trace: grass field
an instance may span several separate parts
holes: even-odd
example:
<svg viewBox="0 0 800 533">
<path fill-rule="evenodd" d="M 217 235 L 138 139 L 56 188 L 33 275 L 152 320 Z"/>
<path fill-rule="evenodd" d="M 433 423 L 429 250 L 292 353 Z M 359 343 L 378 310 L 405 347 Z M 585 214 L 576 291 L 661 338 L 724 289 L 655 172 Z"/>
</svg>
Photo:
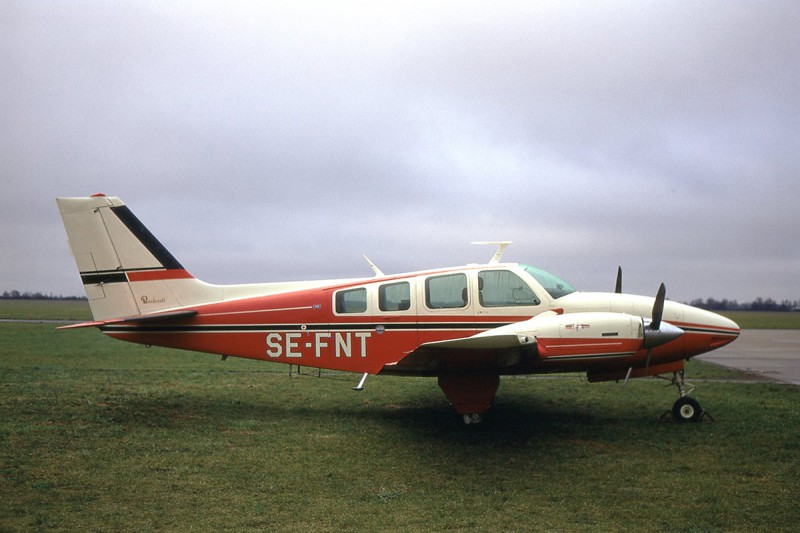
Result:
<svg viewBox="0 0 800 533">
<path fill-rule="evenodd" d="M 91 320 L 91 314 L 87 301 L 74 300 L 0 300 L 0 319 L 56 320 Z"/>
<path fill-rule="evenodd" d="M 800 329 L 800 312 L 772 312 L 750 311 L 731 311 L 729 312 L 718 313 L 735 321 L 744 329 Z"/>
<path fill-rule="evenodd" d="M 107 339 L 95 330 L 55 331 L 50 324 L 0 324 L 0 531 L 65 530 L 109 530 L 452 531 L 546 530 L 561 531 L 795 531 L 800 513 L 800 389 L 780 384 L 700 381 L 695 395 L 714 416 L 717 423 L 683 424 L 657 421 L 677 394 L 658 380 L 634 380 L 625 387 L 613 383 L 589 384 L 577 377 L 503 379 L 490 423 L 471 432 L 461 427 L 433 379 L 370 377 L 365 392 L 352 392 L 358 376 L 338 373 L 289 378 L 284 366 L 132 345 Z M 692 361 L 691 376 L 737 375 Z"/>
</svg>

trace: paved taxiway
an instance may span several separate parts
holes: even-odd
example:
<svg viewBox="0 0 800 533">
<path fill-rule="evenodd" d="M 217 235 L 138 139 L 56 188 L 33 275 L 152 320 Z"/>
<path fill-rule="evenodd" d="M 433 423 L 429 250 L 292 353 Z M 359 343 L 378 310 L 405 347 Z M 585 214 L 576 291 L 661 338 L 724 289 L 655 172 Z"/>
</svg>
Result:
<svg viewBox="0 0 800 533">
<path fill-rule="evenodd" d="M 697 357 L 697 359 L 732 368 L 749 372 L 780 381 L 800 385 L 800 330 L 753 330 L 742 330 L 738 339 L 732 343 L 718 350 Z"/>
</svg>

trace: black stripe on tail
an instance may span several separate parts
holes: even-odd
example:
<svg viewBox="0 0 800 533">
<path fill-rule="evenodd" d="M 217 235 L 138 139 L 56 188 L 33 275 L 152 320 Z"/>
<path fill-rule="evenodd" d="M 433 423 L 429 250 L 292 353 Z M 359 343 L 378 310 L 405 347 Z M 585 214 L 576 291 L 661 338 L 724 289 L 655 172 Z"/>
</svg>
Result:
<svg viewBox="0 0 800 533">
<path fill-rule="evenodd" d="M 179 262 L 157 239 L 133 213 L 126 205 L 121 206 L 112 206 L 111 210 L 161 264 L 166 269 L 183 269 L 183 267 Z"/>
</svg>

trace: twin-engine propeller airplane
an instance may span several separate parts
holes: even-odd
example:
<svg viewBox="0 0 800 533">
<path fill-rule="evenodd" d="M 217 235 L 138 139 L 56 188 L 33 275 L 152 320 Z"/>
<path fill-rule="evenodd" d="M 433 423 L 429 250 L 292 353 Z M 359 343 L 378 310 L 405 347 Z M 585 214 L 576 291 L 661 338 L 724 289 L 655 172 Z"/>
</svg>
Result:
<svg viewBox="0 0 800 533">
<path fill-rule="evenodd" d="M 591 382 L 670 374 L 680 394 L 671 411 L 677 420 L 699 420 L 703 412 L 697 401 L 685 394 L 684 360 L 731 343 L 740 333 L 736 323 L 714 313 L 666 300 L 663 283 L 655 298 L 622 294 L 620 270 L 615 293 L 582 293 L 558 277 L 533 266 L 500 262 L 505 242 L 488 263 L 386 276 L 368 260 L 375 274 L 372 278 L 237 285 L 210 285 L 192 276 L 118 198 L 98 194 L 88 198 L 61 198 L 57 201 L 95 320 L 65 327 L 96 327 L 111 337 L 132 342 L 296 365 L 361 373 L 360 391 L 368 374 L 435 377 L 447 398 L 467 424 L 479 422 L 491 407 L 502 375 L 585 372 Z"/>
</svg>

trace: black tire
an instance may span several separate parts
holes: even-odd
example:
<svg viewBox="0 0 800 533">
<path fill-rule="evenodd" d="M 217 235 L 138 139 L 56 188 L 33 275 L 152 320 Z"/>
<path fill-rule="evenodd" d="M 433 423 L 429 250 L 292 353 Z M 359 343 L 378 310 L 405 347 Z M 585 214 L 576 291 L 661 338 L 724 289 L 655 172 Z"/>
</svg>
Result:
<svg viewBox="0 0 800 533">
<path fill-rule="evenodd" d="M 703 413 L 703 411 L 699 403 L 693 398 L 686 396 L 678 399 L 674 404 L 672 408 L 673 417 L 680 422 L 695 422 L 699 421 Z"/>
<path fill-rule="evenodd" d="M 481 424 L 484 420 L 484 414 L 473 413 L 471 414 L 466 414 L 462 415 L 462 421 L 465 426 Z"/>
</svg>

